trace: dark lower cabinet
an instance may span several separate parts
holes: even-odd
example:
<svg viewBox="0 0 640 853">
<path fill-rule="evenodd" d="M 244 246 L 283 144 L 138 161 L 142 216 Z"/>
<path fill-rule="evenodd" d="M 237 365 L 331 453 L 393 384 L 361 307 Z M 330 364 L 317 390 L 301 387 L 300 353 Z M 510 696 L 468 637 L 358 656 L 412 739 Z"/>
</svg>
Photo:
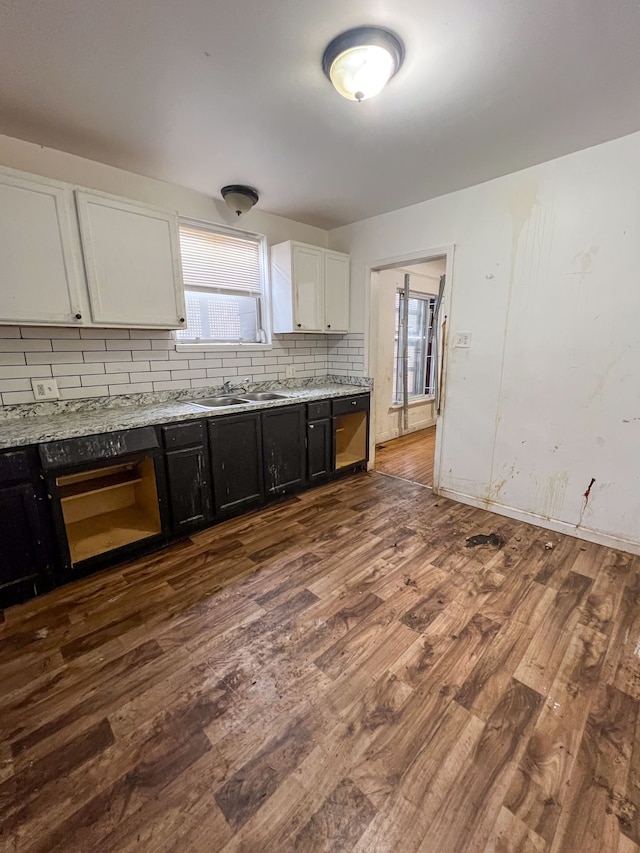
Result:
<svg viewBox="0 0 640 853">
<path fill-rule="evenodd" d="M 213 518 L 213 500 L 205 422 L 199 420 L 169 425 L 162 427 L 163 443 L 166 450 L 167 495 L 170 519 L 170 533 L 175 534 L 209 524 Z"/>
<path fill-rule="evenodd" d="M 172 534 L 183 530 L 207 524 L 212 518 L 212 496 L 207 453 L 204 445 L 169 451 L 166 455 L 167 480 Z"/>
<path fill-rule="evenodd" d="M 209 420 L 209 441 L 215 510 L 216 515 L 223 517 L 238 514 L 263 502 L 262 438 L 260 412 L 243 415 L 217 418 Z"/>
<path fill-rule="evenodd" d="M 30 476 L 30 466 L 25 452 L 19 451 L 0 455 L 0 609 L 26 600 L 51 587 L 50 574 L 50 559 L 52 548 L 49 538 L 49 527 L 46 500 L 43 489 L 31 482 L 15 482 Z"/>
<path fill-rule="evenodd" d="M 266 494 L 279 494 L 295 490 L 303 486 L 306 479 L 305 439 L 306 415 L 304 404 L 273 409 L 263 412 L 263 447 Z"/>
<path fill-rule="evenodd" d="M 313 421 L 307 424 L 307 477 L 309 482 L 317 481 L 326 479 L 330 475 L 332 464 L 332 423 L 330 418 Z"/>
</svg>

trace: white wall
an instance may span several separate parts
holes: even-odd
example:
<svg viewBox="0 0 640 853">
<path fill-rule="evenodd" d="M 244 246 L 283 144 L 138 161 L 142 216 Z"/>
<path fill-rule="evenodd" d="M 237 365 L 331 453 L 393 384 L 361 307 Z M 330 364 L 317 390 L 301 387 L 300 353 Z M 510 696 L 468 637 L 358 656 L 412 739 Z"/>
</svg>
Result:
<svg viewBox="0 0 640 853">
<path fill-rule="evenodd" d="M 544 525 L 640 553 L 640 288 L 637 270 L 640 239 L 640 134 L 634 134 L 494 181 L 332 231 L 329 246 L 352 255 L 352 314 L 361 331 L 369 327 L 369 268 L 377 261 L 455 243 L 444 420 L 442 433 L 440 487 L 444 493 L 518 517 L 531 518 Z M 472 331 L 471 349 L 451 349 L 454 330 Z M 585 508 L 583 494 L 593 476 L 596 480 Z"/>
<path fill-rule="evenodd" d="M 396 319 L 395 297 L 398 289 L 403 287 L 405 273 L 409 273 L 411 290 L 420 293 L 438 295 L 439 277 L 444 270 L 444 261 L 436 261 L 429 264 L 410 265 L 402 268 L 379 271 L 377 281 L 378 303 L 377 342 L 374 348 L 375 356 L 372 362 L 374 383 L 375 427 L 375 442 L 379 443 L 396 437 L 406 432 L 413 432 L 435 425 L 434 402 L 430 400 L 409 403 L 409 430 L 403 430 L 403 409 L 392 404 L 393 388 L 393 378 L 396 367 L 394 357 L 394 342 Z"/>
<path fill-rule="evenodd" d="M 228 350 L 224 352 L 191 351 L 187 354 L 176 352 L 174 339 L 170 332 L 116 330 L 0 327 L 0 405 L 34 402 L 30 379 L 54 376 L 58 382 L 62 400 L 143 392 L 185 389 L 221 385 L 224 380 L 248 376 L 253 382 L 285 378 L 285 365 L 294 363 L 299 377 L 325 376 L 329 368 L 329 342 L 325 335 L 282 335 L 275 338 L 273 348 L 266 350 Z M 237 218 L 222 202 L 188 189 L 141 176 L 69 154 L 0 135 L 0 165 L 102 191 L 177 211 L 181 215 L 211 222 L 238 225 Z M 243 217 L 240 224 L 243 229 L 264 234 L 270 244 L 287 240 L 297 240 L 326 247 L 328 238 L 327 231 L 263 212 L 258 207 Z M 331 367 L 363 373 L 362 338 L 353 343 L 342 337 L 331 339 Z M 343 344 L 350 356 L 343 359 L 338 347 Z"/>
</svg>

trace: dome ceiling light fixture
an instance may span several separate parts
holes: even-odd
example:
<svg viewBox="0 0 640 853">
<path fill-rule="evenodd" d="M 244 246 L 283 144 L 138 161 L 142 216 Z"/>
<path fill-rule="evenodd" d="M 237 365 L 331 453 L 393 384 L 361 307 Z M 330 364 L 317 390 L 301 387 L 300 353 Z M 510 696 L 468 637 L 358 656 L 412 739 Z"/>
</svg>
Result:
<svg viewBox="0 0 640 853">
<path fill-rule="evenodd" d="M 339 93 L 347 99 L 358 101 L 365 100 L 379 93 L 399 69 L 404 59 L 404 44 L 391 30 L 373 26 L 361 26 L 344 32 L 333 39 L 325 49 L 322 62 L 324 72 Z"/>
<path fill-rule="evenodd" d="M 227 185 L 220 190 L 223 199 L 229 208 L 239 216 L 250 211 L 259 200 L 258 192 L 254 188 L 244 185 Z"/>
</svg>

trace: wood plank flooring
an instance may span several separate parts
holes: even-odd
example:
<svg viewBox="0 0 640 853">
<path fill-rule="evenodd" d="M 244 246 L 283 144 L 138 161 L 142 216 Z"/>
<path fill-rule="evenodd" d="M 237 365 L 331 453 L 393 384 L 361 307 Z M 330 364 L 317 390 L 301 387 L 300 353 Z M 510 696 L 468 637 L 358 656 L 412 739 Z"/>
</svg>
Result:
<svg viewBox="0 0 640 853">
<path fill-rule="evenodd" d="M 638 853 L 640 849 L 640 559 L 435 497 L 425 488 L 373 473 L 342 480 L 201 533 L 158 554 L 83 580 L 5 613 L 0 629 L 0 849 L 5 853 L 97 853 L 331 851 L 338 853 Z M 467 536 L 498 532 L 503 546 L 464 547 Z"/>
<path fill-rule="evenodd" d="M 375 467 L 377 471 L 405 479 L 423 485 L 432 486 L 435 449 L 436 427 L 434 426 L 382 443 L 376 447 Z"/>
</svg>

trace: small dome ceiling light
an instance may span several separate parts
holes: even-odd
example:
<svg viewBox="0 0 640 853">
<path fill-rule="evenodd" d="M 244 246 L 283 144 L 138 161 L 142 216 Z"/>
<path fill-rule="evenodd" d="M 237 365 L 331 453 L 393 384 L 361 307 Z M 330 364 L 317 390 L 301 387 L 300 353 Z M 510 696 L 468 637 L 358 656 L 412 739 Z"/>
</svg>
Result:
<svg viewBox="0 0 640 853">
<path fill-rule="evenodd" d="M 258 201 L 259 196 L 256 190 L 248 186 L 242 185 L 227 185 L 221 189 L 221 195 L 228 207 L 239 216 L 251 210 Z"/>
<path fill-rule="evenodd" d="M 400 39 L 388 29 L 370 26 L 362 26 L 347 31 L 334 38 L 325 49 L 322 62 L 324 72 L 341 96 L 351 100 L 361 101 L 378 94 L 401 67 L 404 57 L 404 46 Z"/>
</svg>

